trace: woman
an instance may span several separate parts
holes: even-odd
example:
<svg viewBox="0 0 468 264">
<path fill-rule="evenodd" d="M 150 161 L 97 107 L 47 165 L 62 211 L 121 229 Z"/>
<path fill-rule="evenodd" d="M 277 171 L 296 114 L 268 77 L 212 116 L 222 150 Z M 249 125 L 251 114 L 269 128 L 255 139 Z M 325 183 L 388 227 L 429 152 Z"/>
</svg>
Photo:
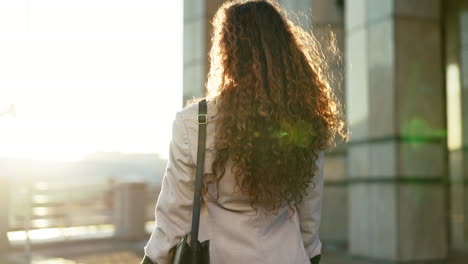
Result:
<svg viewBox="0 0 468 264">
<path fill-rule="evenodd" d="M 278 5 L 267 1 L 229 1 L 221 6 L 214 17 L 213 45 L 210 53 L 211 65 L 208 81 L 208 115 L 203 204 L 201 211 L 199 241 L 210 240 L 210 263 L 319 263 L 321 247 L 319 231 L 323 183 L 323 151 L 332 145 L 336 136 L 345 137 L 341 112 L 324 75 L 324 60 L 312 36 L 293 24 L 285 15 Z M 156 208 L 156 222 L 154 230 L 145 250 L 147 262 L 165 264 L 170 262 L 171 250 L 184 235 L 190 232 L 195 175 L 198 128 L 196 120 L 198 105 L 192 104 L 176 114 L 167 169 Z"/>
</svg>

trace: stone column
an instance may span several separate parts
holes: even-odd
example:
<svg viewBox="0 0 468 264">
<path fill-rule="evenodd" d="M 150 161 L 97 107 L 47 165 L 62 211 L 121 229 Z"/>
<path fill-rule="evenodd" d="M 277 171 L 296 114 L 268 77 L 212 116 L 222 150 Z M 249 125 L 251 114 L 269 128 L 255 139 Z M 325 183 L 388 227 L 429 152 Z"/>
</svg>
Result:
<svg viewBox="0 0 468 264">
<path fill-rule="evenodd" d="M 143 238 L 145 235 L 146 210 L 147 194 L 147 183 L 121 183 L 116 186 L 115 193 L 114 221 L 115 229 L 115 236 L 120 239 L 131 240 L 135 240 Z"/>
<path fill-rule="evenodd" d="M 442 53 L 441 20 L 441 0 L 346 0 L 345 5 L 345 16 L 346 108 L 352 134 L 352 142 L 348 145 L 349 209 L 350 252 L 354 255 L 396 261 L 434 260 L 446 258 L 447 253 L 447 212 L 445 183 L 447 179 L 446 122 L 445 94 Z"/>
<path fill-rule="evenodd" d="M 204 96 L 205 94 L 205 85 L 207 78 L 207 74 L 209 70 L 209 51 L 211 47 L 211 29 L 212 31 L 211 21 L 215 13 L 224 0 L 184 0 L 184 52 L 183 56 L 184 60 L 183 99 L 183 105 L 186 105 L 187 100 Z"/>
<path fill-rule="evenodd" d="M 184 0 L 184 9 L 183 50 L 183 103 L 184 107 L 188 99 L 195 97 L 199 97 L 203 96 L 206 71 L 206 62 L 207 52 L 206 37 L 205 35 L 207 31 L 206 26 L 206 9 L 205 0 Z"/>
<path fill-rule="evenodd" d="M 445 2 L 444 15 L 445 21 L 445 45 L 447 98 L 448 124 L 448 139 L 450 170 L 450 237 L 451 246 L 456 249 L 464 250 L 468 241 L 468 185 L 466 184 L 468 181 L 468 0 L 449 0 Z"/>
<path fill-rule="evenodd" d="M 346 155 L 346 146 L 340 146 L 331 152 L 327 152 L 325 157 L 324 184 L 324 195 L 320 236 L 323 241 L 342 244 L 346 243 L 348 239 L 348 188 L 345 171 Z M 314 35 L 321 44 L 325 52 L 329 50 L 330 42 L 335 42 L 337 50 L 337 54 L 327 54 L 329 67 L 329 72 L 331 84 L 340 100 L 344 103 L 343 81 L 344 69 L 343 64 L 341 59 L 344 51 L 344 21 L 343 6 L 336 1 L 322 0 L 312 0 L 312 11 L 311 15 L 312 27 Z M 333 41 L 332 33 L 335 40 Z"/>
</svg>

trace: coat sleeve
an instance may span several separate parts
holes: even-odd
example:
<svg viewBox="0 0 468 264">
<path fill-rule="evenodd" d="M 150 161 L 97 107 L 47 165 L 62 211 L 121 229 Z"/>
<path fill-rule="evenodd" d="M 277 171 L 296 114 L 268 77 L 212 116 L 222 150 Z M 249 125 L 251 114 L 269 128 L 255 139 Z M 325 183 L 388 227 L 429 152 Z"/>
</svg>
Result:
<svg viewBox="0 0 468 264">
<path fill-rule="evenodd" d="M 313 178 L 313 183 L 308 187 L 307 194 L 303 199 L 301 203 L 297 206 L 303 243 L 306 250 L 311 258 L 321 254 L 321 242 L 319 238 L 319 229 L 320 225 L 323 196 L 323 172 L 324 154 L 321 150 L 316 161 L 317 169 Z"/>
<path fill-rule="evenodd" d="M 195 175 L 195 165 L 189 154 L 190 149 L 187 131 L 180 112 L 176 116 L 173 122 L 171 143 L 170 144 L 168 161 L 155 211 L 155 226 L 150 238 L 145 248 L 145 253 L 151 260 L 155 264 L 165 264 L 170 263 L 171 257 L 170 251 L 178 242 L 183 236 L 190 232 L 191 225 Z"/>
</svg>

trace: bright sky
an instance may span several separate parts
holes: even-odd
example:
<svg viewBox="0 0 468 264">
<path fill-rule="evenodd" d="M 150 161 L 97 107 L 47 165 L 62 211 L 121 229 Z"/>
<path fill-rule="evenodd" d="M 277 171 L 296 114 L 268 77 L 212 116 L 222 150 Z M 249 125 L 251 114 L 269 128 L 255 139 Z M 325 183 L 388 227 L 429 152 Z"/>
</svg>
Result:
<svg viewBox="0 0 468 264">
<path fill-rule="evenodd" d="M 104 151 L 115 151 L 129 153 L 158 153 L 166 158 L 174 113 L 182 107 L 182 68 L 183 0 L 164 1 L 146 0 L 8 0 L 0 2 L 0 113 L 14 103 L 17 117 L 0 116 L 0 156 L 5 156 L 46 160 L 76 160 L 87 154 Z"/>
</svg>

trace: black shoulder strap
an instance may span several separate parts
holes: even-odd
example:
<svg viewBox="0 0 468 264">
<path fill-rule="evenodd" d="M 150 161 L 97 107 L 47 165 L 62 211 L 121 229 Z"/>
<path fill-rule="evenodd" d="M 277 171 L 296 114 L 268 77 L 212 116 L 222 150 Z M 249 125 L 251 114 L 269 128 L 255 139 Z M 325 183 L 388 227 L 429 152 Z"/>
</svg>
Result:
<svg viewBox="0 0 468 264">
<path fill-rule="evenodd" d="M 204 172 L 205 148 L 206 136 L 207 114 L 207 103 L 205 99 L 199 102 L 199 110 L 197 118 L 197 122 L 199 127 L 198 138 L 197 157 L 197 161 L 196 176 L 194 198 L 192 219 L 191 240 L 191 249 L 198 252 L 198 236 L 200 215 L 201 199 L 202 179 Z"/>
</svg>

